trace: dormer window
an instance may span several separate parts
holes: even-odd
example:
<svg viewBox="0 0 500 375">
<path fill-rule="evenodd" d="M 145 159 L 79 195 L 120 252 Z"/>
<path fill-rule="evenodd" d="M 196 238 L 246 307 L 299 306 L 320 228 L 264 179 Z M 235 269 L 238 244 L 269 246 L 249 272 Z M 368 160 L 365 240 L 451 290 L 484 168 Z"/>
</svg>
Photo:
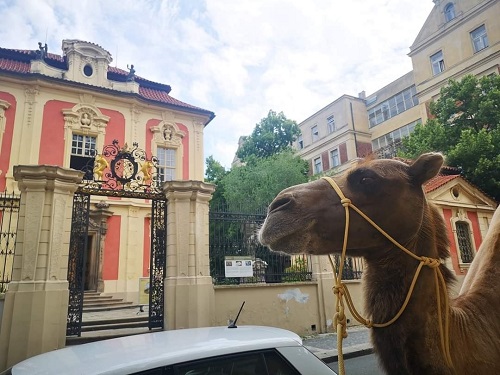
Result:
<svg viewBox="0 0 500 375">
<path fill-rule="evenodd" d="M 453 3 L 449 3 L 445 6 L 444 11 L 444 13 L 446 22 L 448 22 L 454 19 L 455 17 L 455 12 L 454 5 Z"/>
</svg>

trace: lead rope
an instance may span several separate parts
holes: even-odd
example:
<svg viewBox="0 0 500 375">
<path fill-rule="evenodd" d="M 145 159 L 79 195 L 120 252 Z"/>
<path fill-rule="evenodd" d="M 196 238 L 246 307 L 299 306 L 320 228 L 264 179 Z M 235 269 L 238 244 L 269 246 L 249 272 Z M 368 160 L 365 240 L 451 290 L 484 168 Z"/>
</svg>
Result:
<svg viewBox="0 0 500 375">
<path fill-rule="evenodd" d="M 380 328 L 387 327 L 396 321 L 402 314 L 406 308 L 413 292 L 418 277 L 423 266 L 427 266 L 434 270 L 434 276 L 436 288 L 436 295 L 441 349 L 447 364 L 450 368 L 453 367 L 450 350 L 449 333 L 449 304 L 446 285 L 444 278 L 439 268 L 440 261 L 437 259 L 416 255 L 401 245 L 375 223 L 352 203 L 350 199 L 346 198 L 337 183 L 331 177 L 321 177 L 329 183 L 341 199 L 341 203 L 345 210 L 345 226 L 342 251 L 338 270 L 337 272 L 330 254 L 328 257 L 335 276 L 335 285 L 333 289 L 336 299 L 336 312 L 334 316 L 334 323 L 337 333 L 337 342 L 339 375 L 345 375 L 345 370 L 342 346 L 343 339 L 347 337 L 347 323 L 344 308 L 344 300 L 354 318 L 360 323 L 369 328 L 375 327 Z M 403 305 L 395 316 L 385 323 L 373 323 L 369 319 L 363 318 L 356 309 L 353 303 L 346 284 L 342 283 L 342 273 L 344 265 L 348 237 L 350 217 L 349 214 L 349 208 L 353 209 L 362 217 L 397 247 L 420 262 L 417 268 Z M 441 310 L 441 294 L 440 285 L 443 292 L 443 296 L 445 307 L 445 311 L 444 328 Z"/>
</svg>

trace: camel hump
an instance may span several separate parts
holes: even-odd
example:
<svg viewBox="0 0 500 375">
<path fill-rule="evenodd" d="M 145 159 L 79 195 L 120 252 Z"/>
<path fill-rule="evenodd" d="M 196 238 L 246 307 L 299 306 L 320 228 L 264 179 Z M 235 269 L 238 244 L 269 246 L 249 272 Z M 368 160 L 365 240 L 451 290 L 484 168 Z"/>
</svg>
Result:
<svg viewBox="0 0 500 375">
<path fill-rule="evenodd" d="M 478 250 L 465 277 L 459 294 L 461 295 L 476 287 L 481 288 L 483 287 L 482 282 L 486 277 L 486 275 L 495 272 L 500 275 L 500 207 L 497 207 L 485 237 Z M 491 285 L 486 286 L 491 288 Z"/>
<path fill-rule="evenodd" d="M 444 161 L 444 156 L 440 153 L 424 153 L 416 160 L 412 164 L 409 169 L 409 175 L 412 181 L 416 185 L 421 185 L 423 184 L 438 174 L 442 166 Z"/>
</svg>

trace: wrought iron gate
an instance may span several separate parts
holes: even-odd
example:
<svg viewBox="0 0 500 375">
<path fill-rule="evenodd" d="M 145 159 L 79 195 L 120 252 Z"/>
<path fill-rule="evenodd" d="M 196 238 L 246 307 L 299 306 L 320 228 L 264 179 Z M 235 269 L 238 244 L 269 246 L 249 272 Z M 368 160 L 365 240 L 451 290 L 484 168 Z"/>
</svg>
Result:
<svg viewBox="0 0 500 375">
<path fill-rule="evenodd" d="M 113 141 L 112 145 L 105 146 L 102 153 L 94 156 L 84 170 L 86 178 L 93 178 L 84 181 L 75 194 L 73 204 L 73 213 L 69 254 L 68 272 L 69 292 L 70 290 L 67 325 L 67 336 L 81 336 L 85 275 L 85 255 L 87 246 L 90 209 L 90 199 L 92 195 L 148 199 L 152 201 L 151 229 L 149 305 L 149 329 L 158 328 L 163 328 L 164 318 L 164 279 L 166 275 L 166 231 L 167 201 L 160 188 L 157 157 L 147 159 L 145 151 L 141 149 L 134 142 L 132 150 L 125 146 L 120 148 L 117 141 Z"/>
</svg>

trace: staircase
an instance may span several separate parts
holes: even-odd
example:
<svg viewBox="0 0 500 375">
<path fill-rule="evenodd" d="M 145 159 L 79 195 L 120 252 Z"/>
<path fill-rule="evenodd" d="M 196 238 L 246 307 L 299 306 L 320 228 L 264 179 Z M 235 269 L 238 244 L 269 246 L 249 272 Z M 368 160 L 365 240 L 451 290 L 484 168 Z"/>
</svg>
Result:
<svg viewBox="0 0 500 375">
<path fill-rule="evenodd" d="M 84 292 L 83 309 L 83 313 L 90 312 L 98 312 L 103 311 L 118 310 L 126 308 L 130 308 L 139 307 L 138 305 L 133 305 L 132 302 L 123 301 L 123 299 L 115 298 L 110 295 L 106 296 L 102 296 L 100 292 Z"/>
<path fill-rule="evenodd" d="M 151 332 L 148 328 L 149 318 L 148 306 L 134 304 L 112 296 L 103 296 L 96 292 L 85 292 L 84 294 L 81 337 L 66 337 L 66 345 L 74 345 L 118 337 Z"/>
</svg>

